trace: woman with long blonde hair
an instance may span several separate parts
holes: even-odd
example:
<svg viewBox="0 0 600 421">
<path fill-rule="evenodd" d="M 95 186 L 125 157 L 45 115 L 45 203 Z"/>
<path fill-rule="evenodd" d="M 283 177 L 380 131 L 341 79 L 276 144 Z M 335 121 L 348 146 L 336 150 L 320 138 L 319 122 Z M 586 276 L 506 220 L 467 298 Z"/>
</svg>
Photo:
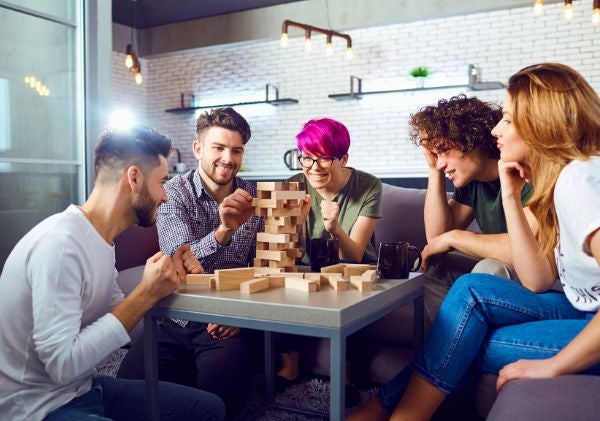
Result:
<svg viewBox="0 0 600 421">
<path fill-rule="evenodd" d="M 552 63 L 545 63 L 524 68 L 510 78 L 502 119 L 493 130 L 501 156 L 499 167 L 503 202 L 514 265 L 523 286 L 492 275 L 470 274 L 461 277 L 452 287 L 440 310 L 423 347 L 412 366 L 412 373 L 403 372 L 379 391 L 377 403 L 359 409 L 350 419 L 367 419 L 418 420 L 429 419 L 446 397 L 460 386 L 474 361 L 482 372 L 498 373 L 497 389 L 513 379 L 550 377 L 581 372 L 600 374 L 600 289 L 600 98 L 580 74 L 568 66 Z M 535 185 L 534 195 L 528 203 L 531 214 L 523 210 L 520 199 L 521 188 L 528 179 Z M 549 291 L 558 275 L 565 292 Z M 533 220 L 538 234 L 533 233 L 527 220 Z"/>
</svg>

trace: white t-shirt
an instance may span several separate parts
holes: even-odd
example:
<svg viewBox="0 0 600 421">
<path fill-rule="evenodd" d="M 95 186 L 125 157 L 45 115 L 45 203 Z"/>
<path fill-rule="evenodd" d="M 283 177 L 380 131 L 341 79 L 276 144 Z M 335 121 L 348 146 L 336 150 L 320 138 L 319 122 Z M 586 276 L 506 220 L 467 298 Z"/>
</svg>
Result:
<svg viewBox="0 0 600 421">
<path fill-rule="evenodd" d="M 37 225 L 19 241 L 7 259 L 0 280 L 0 418 L 8 420 L 41 420 L 50 412 L 90 390 L 95 365 L 129 341 L 129 337 L 121 322 L 108 311 L 124 298 L 116 283 L 114 248 L 105 241 L 76 206 L 71 205 L 64 212 L 51 216 Z"/>
<path fill-rule="evenodd" d="M 595 157 L 585 161 L 573 161 L 564 168 L 558 178 L 554 193 L 554 200 L 557 213 L 559 228 L 559 240 L 558 245 L 554 250 L 559 276 L 566 295 L 572 304 L 579 310 L 594 312 L 600 309 L 600 267 L 597 262 L 592 256 L 588 246 L 584 250 L 586 238 L 600 227 L 600 157 Z"/>
</svg>

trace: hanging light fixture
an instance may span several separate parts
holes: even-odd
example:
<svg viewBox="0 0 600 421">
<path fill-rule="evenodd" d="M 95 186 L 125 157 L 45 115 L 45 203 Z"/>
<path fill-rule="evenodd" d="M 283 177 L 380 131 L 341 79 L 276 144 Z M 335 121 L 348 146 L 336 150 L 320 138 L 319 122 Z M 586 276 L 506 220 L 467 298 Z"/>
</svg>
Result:
<svg viewBox="0 0 600 421">
<path fill-rule="evenodd" d="M 533 10 L 535 15 L 538 16 L 543 15 L 544 11 L 543 0 L 535 0 Z"/>
<path fill-rule="evenodd" d="M 592 23 L 595 27 L 596 26 L 600 24 L 600 0 L 594 0 L 593 3 L 592 19 Z"/>
<path fill-rule="evenodd" d="M 125 65 L 134 76 L 134 80 L 138 85 L 142 83 L 143 77 L 142 79 L 141 66 L 139 58 L 135 52 L 134 46 L 135 42 L 134 36 L 135 30 L 135 11 L 137 0 L 132 0 L 132 14 L 131 39 L 129 44 L 127 44 L 126 48 Z"/>
<path fill-rule="evenodd" d="M 280 41 L 280 46 L 284 48 L 289 46 L 289 42 L 288 31 L 289 27 L 295 27 L 305 31 L 304 48 L 306 52 L 312 51 L 312 33 L 318 33 L 326 35 L 326 54 L 331 55 L 333 50 L 332 37 L 338 37 L 343 38 L 346 42 L 347 47 L 345 56 L 347 60 L 353 60 L 352 41 L 349 35 L 334 31 L 292 21 L 288 20 L 284 20 L 282 24 L 282 29 Z"/>
<path fill-rule="evenodd" d="M 570 21 L 573 17 L 573 13 L 574 15 L 573 9 L 572 0 L 564 0 L 564 5 L 563 12 L 565 20 Z"/>
</svg>

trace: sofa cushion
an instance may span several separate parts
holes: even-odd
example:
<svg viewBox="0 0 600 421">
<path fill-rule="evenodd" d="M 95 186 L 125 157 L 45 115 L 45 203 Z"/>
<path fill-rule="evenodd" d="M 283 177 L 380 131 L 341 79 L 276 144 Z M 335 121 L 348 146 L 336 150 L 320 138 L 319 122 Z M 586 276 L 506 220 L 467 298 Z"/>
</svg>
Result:
<svg viewBox="0 0 600 421">
<path fill-rule="evenodd" d="M 122 233 L 115 239 L 115 257 L 116 261 L 115 266 L 118 271 L 137 266 L 144 265 L 147 259 L 159 251 L 158 236 L 156 226 L 145 228 L 136 225 L 132 225 Z"/>
<path fill-rule="evenodd" d="M 549 421 L 585 421 L 598 419 L 600 412 L 600 401 L 598 397 L 600 393 L 600 377 L 587 375 L 567 375 L 548 379 L 537 379 L 517 380 L 509 382 L 502 388 L 488 416 L 487 421 L 536 421 L 540 420 Z"/>
<path fill-rule="evenodd" d="M 421 250 L 426 244 L 423 214 L 424 203 L 426 190 L 398 187 L 383 183 L 382 186 L 382 219 L 377 223 L 375 231 L 375 238 L 378 246 L 379 242 L 402 241 L 407 242 Z"/>
</svg>

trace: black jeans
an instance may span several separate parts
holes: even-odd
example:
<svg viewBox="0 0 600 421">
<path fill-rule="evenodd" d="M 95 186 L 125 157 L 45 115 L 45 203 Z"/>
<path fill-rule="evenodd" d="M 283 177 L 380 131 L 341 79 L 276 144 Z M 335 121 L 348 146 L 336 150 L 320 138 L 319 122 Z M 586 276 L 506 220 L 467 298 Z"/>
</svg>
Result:
<svg viewBox="0 0 600 421">
<path fill-rule="evenodd" d="M 228 419 L 241 410 L 247 399 L 253 372 L 253 344 L 250 338 L 257 333 L 250 330 L 241 330 L 237 336 L 222 341 L 216 340 L 206 331 L 207 323 L 190 322 L 184 328 L 170 320 L 165 320 L 157 326 L 157 347 L 159 380 L 195 387 L 218 395 L 225 403 Z M 143 338 L 133 343 L 118 372 L 117 377 L 131 379 L 141 379 L 145 378 Z"/>
</svg>

